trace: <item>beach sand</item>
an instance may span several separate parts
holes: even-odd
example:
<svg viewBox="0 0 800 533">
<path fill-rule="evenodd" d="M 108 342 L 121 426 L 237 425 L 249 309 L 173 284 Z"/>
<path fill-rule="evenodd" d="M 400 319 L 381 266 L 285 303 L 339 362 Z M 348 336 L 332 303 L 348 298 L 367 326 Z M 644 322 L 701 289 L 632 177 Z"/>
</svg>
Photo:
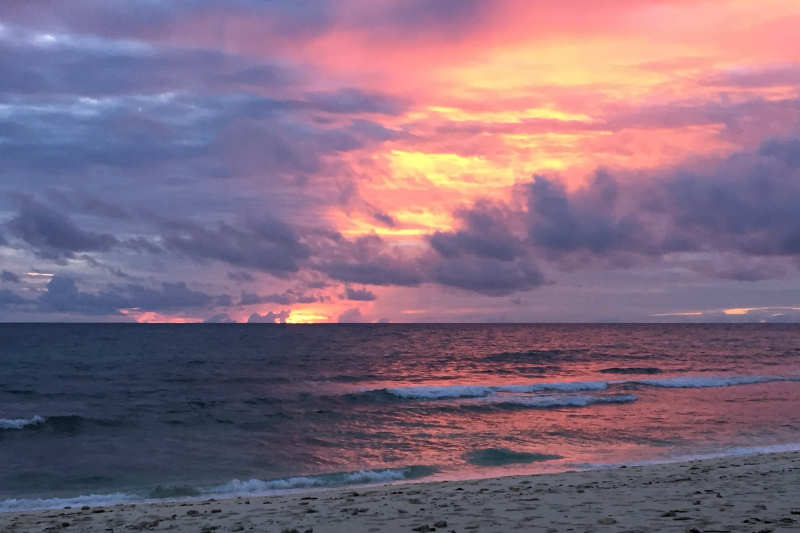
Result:
<svg viewBox="0 0 800 533">
<path fill-rule="evenodd" d="M 201 500 L 25 512 L 0 514 L 0 532 L 81 531 L 113 532 L 132 531 L 222 532 L 235 531 L 283 532 L 417 532 L 603 531 L 771 532 L 800 530 L 800 452 L 741 456 L 688 462 L 535 476 L 517 476 L 466 481 L 437 482 L 363 487 L 271 496 L 246 496 L 221 500 Z"/>
</svg>

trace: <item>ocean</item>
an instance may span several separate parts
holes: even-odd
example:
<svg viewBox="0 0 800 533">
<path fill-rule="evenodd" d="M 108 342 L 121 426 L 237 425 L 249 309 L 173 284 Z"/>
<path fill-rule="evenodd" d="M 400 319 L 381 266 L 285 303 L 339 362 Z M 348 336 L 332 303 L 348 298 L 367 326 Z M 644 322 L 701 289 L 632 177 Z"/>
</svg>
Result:
<svg viewBox="0 0 800 533">
<path fill-rule="evenodd" d="M 274 325 L 0 324 L 0 511 L 245 494 L 416 480 L 445 480 L 586 469 L 768 451 L 800 450 L 800 325 L 520 325 L 498 324 L 413 325 Z"/>
</svg>

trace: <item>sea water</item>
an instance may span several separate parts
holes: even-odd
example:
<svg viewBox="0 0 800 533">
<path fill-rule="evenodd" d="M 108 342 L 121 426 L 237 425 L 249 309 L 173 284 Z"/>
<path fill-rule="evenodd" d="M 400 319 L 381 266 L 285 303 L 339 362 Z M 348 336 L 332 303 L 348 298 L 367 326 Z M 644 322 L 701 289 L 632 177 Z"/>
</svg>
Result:
<svg viewBox="0 0 800 533">
<path fill-rule="evenodd" d="M 457 479 L 571 470 L 738 454 L 800 449 L 800 325 L 264 325 L 0 324 L 0 511 L 245 494 L 415 480 Z"/>
</svg>

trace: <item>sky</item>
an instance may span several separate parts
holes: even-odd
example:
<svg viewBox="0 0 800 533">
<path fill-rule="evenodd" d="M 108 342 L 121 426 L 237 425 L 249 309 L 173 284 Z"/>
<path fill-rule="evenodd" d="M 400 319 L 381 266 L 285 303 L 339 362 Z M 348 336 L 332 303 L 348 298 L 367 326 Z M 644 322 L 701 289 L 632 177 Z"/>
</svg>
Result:
<svg viewBox="0 0 800 533">
<path fill-rule="evenodd" d="M 795 0 L 540 0 L 175 0 L 38 0 L 0 2 L 0 321 L 277 322 L 567 322 L 800 321 L 800 153 L 800 4 Z"/>
</svg>

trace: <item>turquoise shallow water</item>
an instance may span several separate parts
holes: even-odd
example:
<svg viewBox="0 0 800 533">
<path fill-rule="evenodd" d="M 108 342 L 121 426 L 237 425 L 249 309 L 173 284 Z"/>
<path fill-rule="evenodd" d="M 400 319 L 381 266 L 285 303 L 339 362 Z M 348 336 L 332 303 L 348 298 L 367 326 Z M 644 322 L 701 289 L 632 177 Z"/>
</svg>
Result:
<svg viewBox="0 0 800 533">
<path fill-rule="evenodd" d="M 609 464 L 660 461 L 697 456 L 800 447 L 800 325 L 20 325 L 0 325 L 0 510 L 60 506 L 68 504 L 230 494 L 409 480 L 475 477 L 596 467 Z"/>
</svg>

